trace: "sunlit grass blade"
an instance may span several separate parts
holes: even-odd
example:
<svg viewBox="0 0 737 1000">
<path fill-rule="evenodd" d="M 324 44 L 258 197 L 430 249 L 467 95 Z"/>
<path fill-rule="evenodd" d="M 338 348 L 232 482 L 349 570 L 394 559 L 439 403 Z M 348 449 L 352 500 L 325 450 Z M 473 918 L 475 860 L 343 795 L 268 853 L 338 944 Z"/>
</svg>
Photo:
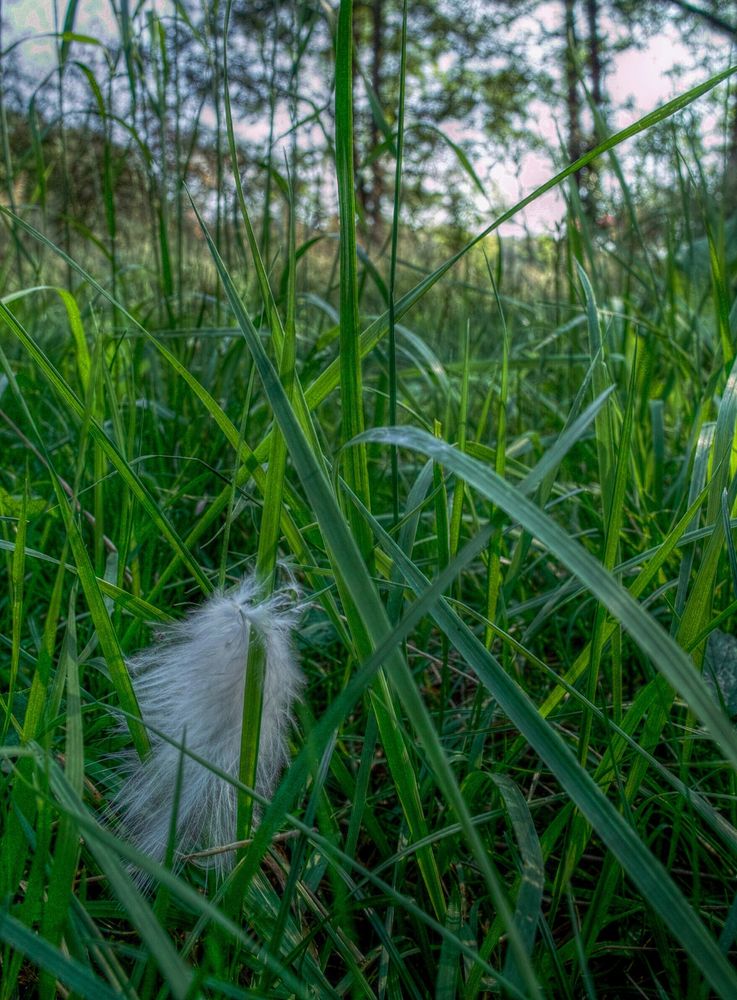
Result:
<svg viewBox="0 0 737 1000">
<path fill-rule="evenodd" d="M 105 454 L 136 498 L 186 564 L 205 591 L 211 589 L 208 580 L 167 519 L 163 514 L 145 486 L 115 445 L 92 417 L 89 421 L 89 433 Z M 85 407 L 54 366 L 6 306 L 0 301 L 0 316 L 31 356 L 49 383 L 72 413 L 79 419 L 84 420 Z"/>
<path fill-rule="evenodd" d="M 147 735 L 140 721 L 140 712 L 117 636 L 113 627 L 88 553 L 66 493 L 61 484 L 48 454 L 42 437 L 14 379 L 11 383 L 28 420 L 38 439 L 67 534 L 67 539 L 73 554 L 80 580 L 110 672 L 110 676 L 118 697 L 120 708 L 129 715 L 131 736 L 139 755 L 144 758 L 149 748 Z M 87 416 L 87 426 L 93 427 L 94 421 L 59 377 L 59 381 L 66 390 L 69 397 L 79 405 L 82 417 Z M 48 366 L 53 377 L 55 369 L 41 356 Z M 109 441 L 100 427 L 99 434 L 104 440 Z M 7 363 L 3 353 L 1 359 L 5 368 Z M 6 307 L 0 303 L 0 316 Z M 120 455 L 120 460 L 127 469 L 124 459 Z"/>
</svg>

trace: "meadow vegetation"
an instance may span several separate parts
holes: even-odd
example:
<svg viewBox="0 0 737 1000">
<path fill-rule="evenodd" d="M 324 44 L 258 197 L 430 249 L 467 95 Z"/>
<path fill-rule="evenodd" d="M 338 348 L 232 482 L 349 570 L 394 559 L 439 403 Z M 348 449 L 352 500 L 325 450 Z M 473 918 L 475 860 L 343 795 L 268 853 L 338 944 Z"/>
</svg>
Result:
<svg viewBox="0 0 737 1000">
<path fill-rule="evenodd" d="M 548 181 L 566 197 L 566 216 L 555 235 L 499 236 L 500 209 L 465 219 L 442 212 L 419 228 L 402 200 L 403 157 L 414 140 L 403 86 L 409 75 L 401 16 L 395 41 L 397 104 L 376 119 L 376 155 L 387 163 L 380 221 L 370 199 L 357 207 L 353 95 L 359 80 L 350 0 L 327 17 L 335 111 L 324 161 L 250 161 L 228 93 L 227 5 L 198 27 L 184 3 L 163 14 L 116 5 L 120 36 L 103 44 L 77 34 L 70 3 L 48 83 L 59 88 L 57 106 L 4 101 L 0 356 L 0 718 L 0 998 L 329 997 L 410 998 L 737 997 L 737 730 L 737 662 L 736 460 L 737 324 L 734 181 L 718 151 L 705 158 L 697 126 L 703 102 L 732 111 L 728 45 L 720 72 L 617 134 L 600 120 L 589 148 Z M 225 880 L 194 863 L 157 865 L 119 837 L 105 810 L 117 787 L 115 751 L 148 746 L 124 660 L 206 595 L 257 569 L 267 591 L 284 579 L 286 562 L 306 599 L 296 643 L 306 682 L 292 739 L 292 763 L 256 825 L 252 824 L 255 728 L 244 727 L 237 866 Z M 183 112 L 187 44 L 210 47 L 218 95 L 214 132 Z M 669 182 L 656 190 L 634 183 L 622 156 L 637 135 L 668 165 Z M 312 224 L 314 174 L 328 162 L 338 196 L 318 227 Z M 447 145 L 451 174 L 471 192 L 479 178 L 463 151 Z M 246 688 L 245 718 L 258 716 L 259 685 Z M 131 863 L 146 872 L 154 889 L 145 893 L 129 873 Z"/>
</svg>

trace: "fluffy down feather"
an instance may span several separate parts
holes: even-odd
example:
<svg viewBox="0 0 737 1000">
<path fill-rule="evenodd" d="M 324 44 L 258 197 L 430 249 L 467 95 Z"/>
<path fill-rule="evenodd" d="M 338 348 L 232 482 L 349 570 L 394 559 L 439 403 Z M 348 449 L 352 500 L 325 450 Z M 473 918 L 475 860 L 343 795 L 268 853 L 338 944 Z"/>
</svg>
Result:
<svg viewBox="0 0 737 1000">
<path fill-rule="evenodd" d="M 216 593 L 180 622 L 167 627 L 156 644 L 132 657 L 128 665 L 144 722 L 233 777 L 238 775 L 245 677 L 249 643 L 254 629 L 265 646 L 265 677 L 256 790 L 269 796 L 288 757 L 287 739 L 293 702 L 303 684 L 290 639 L 296 618 L 293 592 L 278 594 L 258 604 L 256 580 L 247 576 L 233 590 Z M 126 835 L 141 851 L 158 860 L 164 859 L 170 830 L 178 771 L 182 767 L 176 830 L 176 850 L 179 857 L 195 850 L 232 843 L 236 835 L 237 794 L 234 787 L 151 731 L 151 754 L 141 762 L 133 750 L 123 753 L 124 782 L 111 805 Z M 215 855 L 211 863 L 222 872 L 229 868 L 234 856 L 227 852 Z"/>
</svg>

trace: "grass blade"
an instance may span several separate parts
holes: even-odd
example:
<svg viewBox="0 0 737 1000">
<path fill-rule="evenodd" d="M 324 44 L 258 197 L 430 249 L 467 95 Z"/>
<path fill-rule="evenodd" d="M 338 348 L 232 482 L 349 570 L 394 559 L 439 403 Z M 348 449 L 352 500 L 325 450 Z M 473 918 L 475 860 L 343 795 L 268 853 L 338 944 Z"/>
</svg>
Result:
<svg viewBox="0 0 737 1000">
<path fill-rule="evenodd" d="M 352 439 L 364 428 L 363 394 L 359 337 L 360 323 L 358 304 L 356 233 L 355 222 L 356 218 L 353 135 L 353 0 L 340 0 L 337 25 L 335 95 L 336 137 L 336 164 L 340 226 L 340 345 L 339 360 L 343 443 Z M 346 479 L 349 486 L 370 509 L 370 497 L 366 446 L 360 445 L 348 455 Z M 352 507 L 347 511 L 353 534 L 364 557 L 370 553 L 370 537 L 365 524 Z"/>
</svg>

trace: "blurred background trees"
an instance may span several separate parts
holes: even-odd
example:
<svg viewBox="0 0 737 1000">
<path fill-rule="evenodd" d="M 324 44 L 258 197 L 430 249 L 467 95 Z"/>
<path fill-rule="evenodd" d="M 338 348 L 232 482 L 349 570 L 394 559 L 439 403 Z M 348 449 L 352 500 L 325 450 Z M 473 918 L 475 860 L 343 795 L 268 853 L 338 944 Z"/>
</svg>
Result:
<svg viewBox="0 0 737 1000">
<path fill-rule="evenodd" d="M 87 24 L 84 4 L 71 4 L 57 16 L 54 58 L 30 55 L 22 3 L 3 33 L 0 183 L 5 202 L 75 255 L 109 268 L 112 283 L 120 281 L 121 266 L 154 272 L 158 318 L 169 323 L 183 307 L 190 272 L 206 265 L 197 259 L 200 242 L 184 186 L 211 220 L 217 241 L 231 261 L 242 249 L 225 125 L 225 4 L 180 1 L 162 4 L 113 2 L 114 21 Z M 704 76 L 727 65 L 737 37 L 737 2 L 713 0 L 492 0 L 415 0 L 408 5 L 407 102 L 402 220 L 425 257 L 494 217 L 514 199 L 509 190 L 529 191 L 528 177 L 574 160 L 634 112 L 622 106 L 623 59 L 638 74 L 637 52 L 649 58 L 653 42 L 672 41 L 675 85 L 695 68 Z M 287 175 L 294 186 L 302 239 L 334 233 L 336 199 L 331 158 L 334 128 L 332 60 L 335 8 L 315 0 L 251 0 L 232 6 L 227 68 L 240 170 L 266 258 L 276 262 L 285 231 Z M 355 162 L 359 234 L 368 253 L 381 253 L 392 212 L 402 9 L 401 0 L 362 0 L 355 4 Z M 645 215 L 682 182 L 663 148 L 689 144 L 713 190 L 733 201 L 737 162 L 737 103 L 733 94 L 704 101 L 679 123 L 648 132 L 637 147 L 625 151 L 644 187 L 632 193 Z M 621 195 L 603 159 L 575 176 L 577 195 L 595 238 L 605 238 L 621 214 Z M 11 275 L 32 275 L 33 261 L 17 228 L 3 223 L 4 291 Z M 537 251 L 557 225 L 553 209 L 542 223 L 517 228 L 515 247 Z M 651 107 L 645 83 L 638 88 L 644 104 Z M 138 235 L 143 223 L 149 235 L 144 248 Z"/>
</svg>

